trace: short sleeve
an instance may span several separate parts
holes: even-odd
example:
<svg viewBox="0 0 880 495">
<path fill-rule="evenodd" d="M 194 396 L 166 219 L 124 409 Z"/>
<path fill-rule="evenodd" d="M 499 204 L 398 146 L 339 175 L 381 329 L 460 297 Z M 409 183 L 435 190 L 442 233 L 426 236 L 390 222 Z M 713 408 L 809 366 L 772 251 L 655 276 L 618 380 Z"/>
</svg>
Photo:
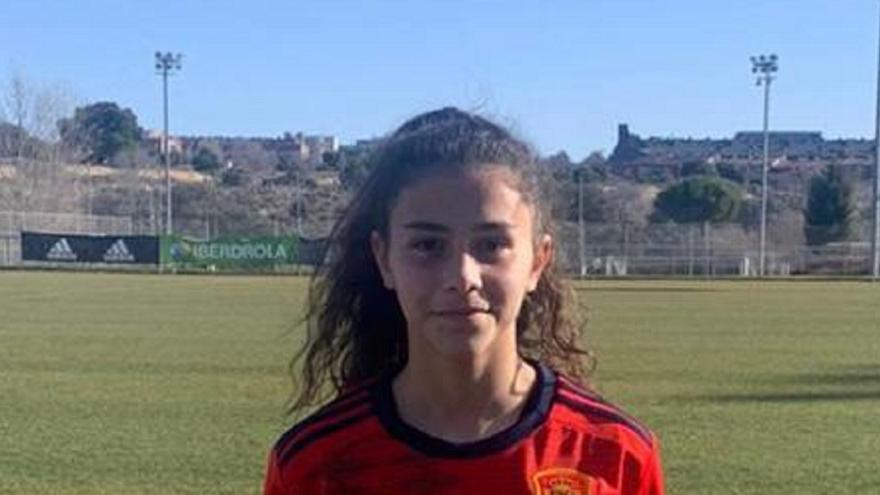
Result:
<svg viewBox="0 0 880 495">
<path fill-rule="evenodd" d="M 639 492 L 640 495 L 664 495 L 664 481 L 659 452 L 659 445 L 655 436 L 650 456 L 644 466 L 642 474 L 642 479 L 641 488 Z"/>
<path fill-rule="evenodd" d="M 269 453 L 265 476 L 263 483 L 263 495 L 283 495 L 286 493 L 282 481 L 275 450 L 274 449 Z"/>
</svg>

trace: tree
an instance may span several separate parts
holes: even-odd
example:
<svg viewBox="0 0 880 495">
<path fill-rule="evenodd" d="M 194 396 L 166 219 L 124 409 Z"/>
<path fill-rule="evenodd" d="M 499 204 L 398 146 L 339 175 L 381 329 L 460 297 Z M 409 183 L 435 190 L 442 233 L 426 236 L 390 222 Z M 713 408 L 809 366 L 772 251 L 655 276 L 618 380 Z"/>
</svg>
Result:
<svg viewBox="0 0 880 495">
<path fill-rule="evenodd" d="M 5 172 L 0 180 L 0 210 L 29 211 L 76 211 L 78 207 L 77 181 L 57 166 L 62 160 L 58 137 L 54 130 L 59 119 L 70 114 L 69 96 L 60 86 L 39 84 L 27 79 L 18 73 L 13 73 L 0 90 L 0 158 L 14 158 L 14 170 Z"/>
<path fill-rule="evenodd" d="M 602 165 L 583 165 L 573 170 L 571 181 L 576 183 L 580 177 L 584 184 L 606 181 L 608 178 L 608 171 L 606 167 Z"/>
<path fill-rule="evenodd" d="M 558 151 L 558 152 L 543 159 L 544 164 L 552 168 L 556 168 L 566 170 L 572 170 L 573 165 L 568 154 L 564 151 Z"/>
<path fill-rule="evenodd" d="M 820 175 L 813 177 L 810 181 L 806 208 L 804 212 L 805 223 L 804 230 L 808 245 L 818 245 L 848 239 L 852 233 L 855 210 L 853 199 L 853 185 L 844 175 L 840 166 L 828 166 Z"/>
<path fill-rule="evenodd" d="M 327 167 L 332 168 L 337 168 L 340 160 L 341 154 L 338 152 L 327 151 L 322 154 L 322 164 Z"/>
<path fill-rule="evenodd" d="M 218 170 L 221 166 L 221 162 L 218 156 L 210 150 L 204 147 L 200 147 L 191 160 L 194 169 L 199 172 L 210 173 Z"/>
<path fill-rule="evenodd" d="M 670 219 L 677 223 L 712 222 L 721 222 L 730 221 L 737 216 L 742 200 L 742 193 L 737 185 L 721 179 L 703 176 L 685 180 L 669 187 L 660 193 L 654 201 L 654 220 Z"/>
<path fill-rule="evenodd" d="M 4 113 L 8 113 L 9 117 L 17 132 L 13 135 L 7 133 L 12 139 L 9 147 L 14 151 L 14 155 L 18 158 L 23 158 L 25 143 L 28 137 L 26 130 L 26 122 L 29 117 L 31 107 L 32 93 L 31 89 L 21 74 L 15 73 L 10 76 L 7 89 L 2 102 L 2 107 L 6 109 Z"/>
<path fill-rule="evenodd" d="M 72 97 L 60 84 L 47 85 L 36 83 L 17 73 L 12 73 L 4 87 L 0 89 L 0 157 L 15 157 L 19 160 L 58 161 L 61 149 L 56 129 L 57 121 L 71 113 L 72 106 Z"/>
<path fill-rule="evenodd" d="M 609 195 L 603 193 L 601 184 L 583 182 L 583 198 L 583 217 L 586 222 L 597 223 L 607 222 L 615 220 L 612 213 Z M 551 195 L 550 201 L 554 216 L 569 222 L 578 222 L 580 214 L 579 208 L 581 205 L 579 201 L 578 181 L 560 184 L 555 194 Z"/>
<path fill-rule="evenodd" d="M 687 161 L 682 164 L 681 173 L 680 172 L 681 177 L 706 176 L 718 176 L 719 172 L 714 164 L 703 161 Z"/>
<path fill-rule="evenodd" d="M 221 182 L 224 186 L 235 187 L 244 186 L 248 184 L 248 177 L 245 171 L 239 167 L 235 166 L 230 168 L 225 169 L 221 176 Z"/>
<path fill-rule="evenodd" d="M 84 106 L 76 109 L 72 118 L 62 119 L 59 123 L 59 129 L 62 141 L 70 146 L 78 148 L 85 153 L 83 161 L 104 164 L 111 164 L 115 156 L 121 152 L 135 148 L 141 139 L 142 131 L 137 122 L 137 118 L 132 110 L 120 108 L 115 102 L 99 102 L 94 104 Z"/>
<path fill-rule="evenodd" d="M 24 151 L 26 147 L 26 142 L 31 139 L 24 129 L 18 126 L 6 122 L 0 121 L 0 157 L 13 157 L 20 158 L 24 155 Z"/>
<path fill-rule="evenodd" d="M 255 139 L 235 138 L 228 142 L 228 145 L 224 151 L 225 158 L 234 163 L 235 166 L 243 169 L 249 172 L 262 171 L 267 171 L 277 167 L 278 161 L 278 155 L 266 149 L 261 142 Z"/>
<path fill-rule="evenodd" d="M 605 156 L 601 150 L 592 151 L 581 163 L 580 166 L 584 167 L 589 166 L 595 166 L 604 167 L 607 163 Z"/>
<path fill-rule="evenodd" d="M 371 155 L 372 152 L 368 149 L 347 149 L 339 151 L 339 156 L 336 162 L 336 166 L 339 171 L 339 179 L 344 189 L 351 191 L 357 191 L 366 181 L 372 168 Z"/>
<path fill-rule="evenodd" d="M 732 182 L 745 185 L 746 174 L 742 167 L 729 163 L 720 163 L 715 167 L 719 176 Z"/>
<path fill-rule="evenodd" d="M 294 169 L 299 167 L 298 160 L 294 153 L 286 151 L 279 151 L 277 154 L 277 161 L 275 166 L 276 170 L 280 171 L 289 172 Z"/>
</svg>

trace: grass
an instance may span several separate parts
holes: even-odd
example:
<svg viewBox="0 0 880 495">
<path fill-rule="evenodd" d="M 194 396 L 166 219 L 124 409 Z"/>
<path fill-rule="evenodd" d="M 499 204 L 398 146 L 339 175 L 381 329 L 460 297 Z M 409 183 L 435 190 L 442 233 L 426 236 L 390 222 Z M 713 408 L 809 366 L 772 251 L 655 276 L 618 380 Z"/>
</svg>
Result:
<svg viewBox="0 0 880 495">
<path fill-rule="evenodd" d="M 594 309 L 590 337 L 601 359 L 596 381 L 603 391 L 645 420 L 661 436 L 670 493 L 699 494 L 777 493 L 782 494 L 859 493 L 880 492 L 880 470 L 876 469 L 880 443 L 876 418 L 880 418 L 880 286 L 863 283 L 782 282 L 770 283 L 741 282 L 693 283 L 663 282 L 641 283 L 593 283 L 580 285 L 582 298 Z"/>
<path fill-rule="evenodd" d="M 0 493 L 121 494 L 258 493 L 266 451 L 288 422 L 282 413 L 290 385 L 284 370 L 296 341 L 287 334 L 300 312 L 305 285 L 303 279 L 288 277 L 223 277 L 72 273 L 0 272 Z M 880 491 L 880 470 L 875 468 L 880 447 L 880 286 L 850 282 L 669 282 L 590 281 L 577 284 L 577 295 L 591 310 L 586 342 L 600 356 L 595 382 L 602 392 L 647 423 L 661 437 L 669 494 L 770 494 L 871 493 Z"/>
<path fill-rule="evenodd" d="M 283 336 L 296 317 L 302 289 L 298 280 L 290 278 L 208 277 L 47 273 L 0 273 L 0 439 L 0 493 L 131 493 L 258 493 L 264 457 L 272 437 L 284 428 L 283 408 L 288 386 L 284 371 L 290 341 Z"/>
</svg>

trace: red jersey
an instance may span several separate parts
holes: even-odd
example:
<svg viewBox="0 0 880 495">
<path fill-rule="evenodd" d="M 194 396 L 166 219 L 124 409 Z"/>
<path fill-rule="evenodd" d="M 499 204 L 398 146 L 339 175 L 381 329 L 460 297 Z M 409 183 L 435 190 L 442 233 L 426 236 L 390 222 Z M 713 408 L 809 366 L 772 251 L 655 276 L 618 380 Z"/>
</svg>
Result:
<svg viewBox="0 0 880 495">
<path fill-rule="evenodd" d="M 398 415 L 392 392 L 390 377 L 348 391 L 285 433 L 271 451 L 264 486 L 264 495 L 379 494 L 534 495 L 663 495 L 663 484 L 656 439 L 651 432 L 611 404 L 543 365 L 536 364 L 537 379 L 517 423 L 491 437 L 470 443 L 451 443 L 429 435 L 403 422 Z"/>
</svg>

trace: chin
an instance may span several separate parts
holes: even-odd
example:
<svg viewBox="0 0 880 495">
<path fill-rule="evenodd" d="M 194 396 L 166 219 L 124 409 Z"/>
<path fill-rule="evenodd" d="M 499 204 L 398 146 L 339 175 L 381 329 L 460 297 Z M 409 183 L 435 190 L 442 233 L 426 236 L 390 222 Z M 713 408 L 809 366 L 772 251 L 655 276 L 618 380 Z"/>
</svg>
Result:
<svg viewBox="0 0 880 495">
<path fill-rule="evenodd" d="M 493 330 L 469 326 L 456 326 L 436 329 L 429 338 L 430 343 L 434 351 L 448 358 L 467 360 L 483 354 L 490 348 L 493 341 Z"/>
</svg>

